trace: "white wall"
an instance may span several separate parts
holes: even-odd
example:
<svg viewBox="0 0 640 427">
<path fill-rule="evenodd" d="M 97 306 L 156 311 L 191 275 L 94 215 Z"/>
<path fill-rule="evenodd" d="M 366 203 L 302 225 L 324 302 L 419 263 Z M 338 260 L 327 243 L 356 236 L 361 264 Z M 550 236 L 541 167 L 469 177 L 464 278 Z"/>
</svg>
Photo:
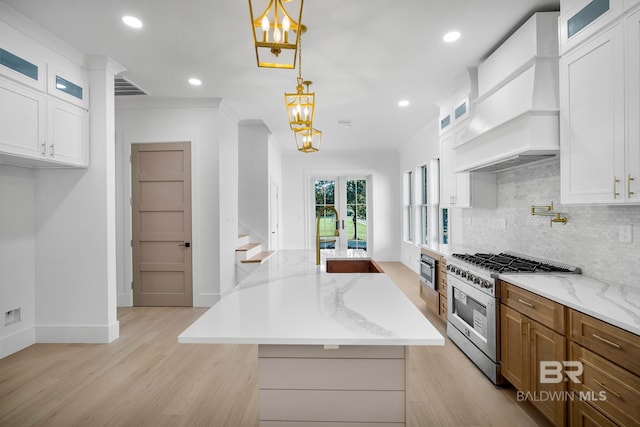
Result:
<svg viewBox="0 0 640 427">
<path fill-rule="evenodd" d="M 420 167 L 432 159 L 439 158 L 439 146 L 438 125 L 437 120 L 431 122 L 409 140 L 402 144 L 399 148 L 399 173 L 402 174 L 410 170 L 414 171 L 414 188 L 419 188 L 418 184 L 420 180 Z M 401 230 L 397 238 L 401 240 L 401 261 L 415 272 L 419 272 L 419 268 L 420 246 L 414 243 L 405 241 Z M 403 214 L 402 199 L 397 206 L 400 216 L 404 221 Z M 401 195 L 403 191 L 402 185 L 402 181 L 400 178 L 398 191 Z"/>
<path fill-rule="evenodd" d="M 0 313 L 3 317 L 0 318 L 0 357 L 1 358 L 35 343 L 35 218 L 35 189 L 36 185 L 33 170 L 4 165 L 0 165 Z M 4 313 L 17 308 L 21 308 L 21 322 L 10 325 L 4 325 Z"/>
<path fill-rule="evenodd" d="M 238 179 L 239 199 L 239 210 L 238 215 L 242 231 L 247 232 L 251 235 L 252 242 L 262 244 L 267 247 L 269 240 L 269 194 L 270 190 L 269 175 L 269 145 L 270 131 L 262 121 L 254 120 L 240 121 L 238 134 L 239 140 L 239 175 Z"/>
<path fill-rule="evenodd" d="M 129 157 L 132 143 L 149 143 L 187 141 L 191 142 L 192 192 L 193 301 L 193 306 L 210 306 L 218 301 L 223 290 L 235 284 L 234 260 L 238 218 L 237 210 L 238 174 L 237 121 L 234 114 L 217 99 L 165 99 L 137 97 L 139 99 L 117 99 L 116 115 L 117 143 L 122 157 L 118 160 L 122 163 L 118 197 L 125 212 L 119 217 L 118 232 L 118 249 L 126 254 L 121 262 L 125 272 L 119 274 L 118 292 L 120 305 L 131 305 L 131 249 L 128 243 L 131 238 L 131 211 L 129 203 L 131 188 Z"/>
<path fill-rule="evenodd" d="M 396 261 L 400 259 L 400 242 L 401 228 L 399 207 L 401 203 L 400 191 L 401 185 L 400 173 L 398 167 L 398 153 L 394 151 L 375 151 L 371 152 L 355 151 L 346 151 L 334 152 L 321 150 L 316 153 L 303 153 L 296 151 L 285 151 L 282 158 L 283 238 L 281 247 L 289 249 L 310 249 L 314 247 L 311 223 L 313 222 L 313 190 L 307 176 L 315 174 L 328 174 L 366 176 L 371 176 L 371 188 L 367 196 L 373 209 L 369 213 L 369 223 L 373 230 L 370 255 L 376 259 L 382 261 Z"/>
<path fill-rule="evenodd" d="M 71 47 L 0 2 L 0 26 L 3 37 L 38 60 L 87 79 L 91 88 L 89 104 L 91 126 L 90 137 L 90 167 L 86 169 L 67 169 L 20 171 L 3 167 L 5 181 L 24 187 L 30 201 L 10 190 L 2 203 L 9 210 L 0 219 L 22 236 L 17 242 L 13 236 L 7 240 L 25 248 L 14 264 L 24 270 L 19 273 L 11 266 L 6 267 L 9 282 L 2 282 L 1 291 L 14 296 L 8 297 L 7 304 L 25 303 L 24 321 L 10 328 L 16 333 L 18 328 L 33 326 L 29 334 L 33 342 L 110 342 L 118 337 L 119 331 L 115 301 L 115 227 L 113 199 L 113 74 L 123 68 L 106 57 L 89 57 Z M 14 256 L 10 255 L 1 262 L 9 261 Z M 4 238 L 0 247 L 6 250 Z"/>
<path fill-rule="evenodd" d="M 269 136 L 268 153 L 268 165 L 269 183 L 277 186 L 278 190 L 278 205 L 276 210 L 278 216 L 277 221 L 272 221 L 278 224 L 278 230 L 273 230 L 271 216 L 273 212 L 269 206 L 269 233 L 275 233 L 276 235 L 271 234 L 275 239 L 277 247 L 272 246 L 272 241 L 269 242 L 269 249 L 276 250 L 282 248 L 282 227 L 283 221 L 282 214 L 283 210 L 282 199 L 282 150 L 279 144 L 273 135 Z M 270 184 L 269 189 L 269 203 L 275 203 L 274 198 L 271 192 L 272 189 Z"/>
</svg>

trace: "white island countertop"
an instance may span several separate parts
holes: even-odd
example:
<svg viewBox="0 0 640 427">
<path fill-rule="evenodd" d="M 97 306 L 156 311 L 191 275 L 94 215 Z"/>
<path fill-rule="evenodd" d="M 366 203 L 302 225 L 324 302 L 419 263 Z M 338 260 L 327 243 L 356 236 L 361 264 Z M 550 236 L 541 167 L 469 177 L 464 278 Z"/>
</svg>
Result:
<svg viewBox="0 0 640 427">
<path fill-rule="evenodd" d="M 179 336 L 179 343 L 211 343 L 305 345 L 378 345 L 383 346 L 444 345 L 444 338 L 386 274 L 376 273 L 326 273 L 324 263 L 316 267 L 314 251 L 301 250 L 280 250 L 206 312 Z"/>
<path fill-rule="evenodd" d="M 627 286 L 605 283 L 589 277 L 578 274 L 500 274 L 500 279 L 562 304 L 566 306 L 621 328 L 629 332 L 640 335 L 640 289 Z"/>
</svg>

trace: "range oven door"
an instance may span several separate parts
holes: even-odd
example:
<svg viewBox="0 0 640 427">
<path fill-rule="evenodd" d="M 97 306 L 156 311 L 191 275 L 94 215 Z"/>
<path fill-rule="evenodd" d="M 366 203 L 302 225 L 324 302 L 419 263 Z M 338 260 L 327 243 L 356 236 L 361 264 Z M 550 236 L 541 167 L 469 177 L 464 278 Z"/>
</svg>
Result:
<svg viewBox="0 0 640 427">
<path fill-rule="evenodd" d="M 484 293 L 458 279 L 454 275 L 449 275 L 447 281 L 448 292 L 447 321 L 459 331 L 480 350 L 493 361 L 497 362 L 497 314 L 496 299 L 492 296 Z"/>
</svg>

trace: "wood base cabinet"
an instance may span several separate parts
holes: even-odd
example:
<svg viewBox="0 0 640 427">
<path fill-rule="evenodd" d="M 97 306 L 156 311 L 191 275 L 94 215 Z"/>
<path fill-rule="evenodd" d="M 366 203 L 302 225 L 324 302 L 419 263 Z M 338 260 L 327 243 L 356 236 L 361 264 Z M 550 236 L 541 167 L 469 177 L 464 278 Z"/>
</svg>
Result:
<svg viewBox="0 0 640 427">
<path fill-rule="evenodd" d="M 566 337 L 550 329 L 507 306 L 503 304 L 501 308 L 501 340 L 502 362 L 501 371 L 504 377 L 550 420 L 557 426 L 565 426 L 566 414 L 566 403 L 564 399 L 552 399 L 547 396 L 560 396 L 567 390 L 565 381 L 555 382 L 542 382 L 543 378 L 540 368 L 542 362 L 561 362 L 566 360 Z"/>
</svg>

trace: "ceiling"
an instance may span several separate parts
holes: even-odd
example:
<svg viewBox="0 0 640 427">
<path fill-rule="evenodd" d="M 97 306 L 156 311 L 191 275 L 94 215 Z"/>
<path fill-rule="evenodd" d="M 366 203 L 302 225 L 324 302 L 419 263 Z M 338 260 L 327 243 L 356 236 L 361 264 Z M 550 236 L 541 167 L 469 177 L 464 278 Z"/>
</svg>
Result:
<svg viewBox="0 0 640 427">
<path fill-rule="evenodd" d="M 315 127 L 323 131 L 321 150 L 392 149 L 407 141 L 438 115 L 435 100 L 447 91 L 447 86 L 467 67 L 475 66 L 535 11 L 559 10 L 559 0 L 306 0 L 301 21 L 309 28 L 302 38 L 302 72 L 304 79 L 314 81 L 310 89 L 316 93 Z M 3 0 L 7 5 L 84 53 L 109 55 L 128 70 L 121 75 L 155 97 L 221 97 L 241 120 L 263 120 L 284 150 L 295 150 L 295 141 L 289 128 L 284 102 L 284 92 L 294 92 L 298 71 L 258 68 L 253 47 L 247 0 Z M 136 30 L 123 26 L 121 16 L 135 15 L 143 21 L 144 28 Z M 459 41 L 449 44 L 442 42 L 442 35 L 454 29 L 463 33 Z M 187 83 L 188 77 L 199 77 L 204 83 L 195 88 Z M 410 100 L 410 106 L 401 109 L 397 104 L 400 99 Z M 350 129 L 338 123 L 350 119 Z"/>
</svg>

